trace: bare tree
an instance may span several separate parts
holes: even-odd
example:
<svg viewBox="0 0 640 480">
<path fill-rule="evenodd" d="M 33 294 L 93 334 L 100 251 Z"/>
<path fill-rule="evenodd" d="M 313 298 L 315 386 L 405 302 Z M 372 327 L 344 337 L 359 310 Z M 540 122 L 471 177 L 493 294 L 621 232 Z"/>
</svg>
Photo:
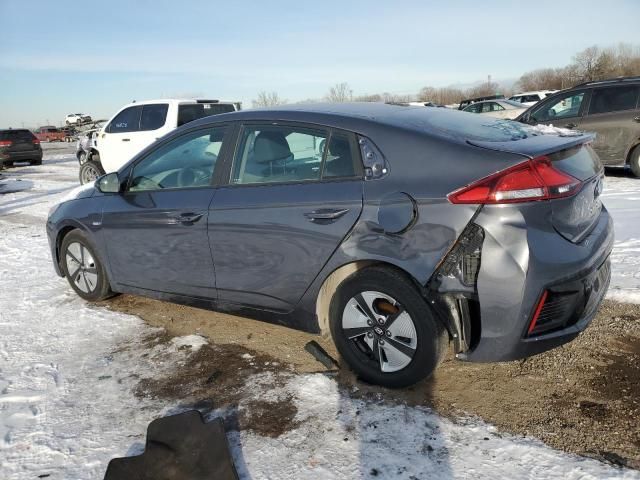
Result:
<svg viewBox="0 0 640 480">
<path fill-rule="evenodd" d="M 262 91 L 258 93 L 258 98 L 251 101 L 254 108 L 263 107 L 268 107 L 286 104 L 288 100 L 280 98 L 277 92 L 273 91 L 271 92 Z"/>
<path fill-rule="evenodd" d="M 349 102 L 353 100 L 353 92 L 349 86 L 347 82 L 343 82 L 330 87 L 329 91 L 325 97 L 326 101 L 331 102 L 340 103 Z"/>
</svg>

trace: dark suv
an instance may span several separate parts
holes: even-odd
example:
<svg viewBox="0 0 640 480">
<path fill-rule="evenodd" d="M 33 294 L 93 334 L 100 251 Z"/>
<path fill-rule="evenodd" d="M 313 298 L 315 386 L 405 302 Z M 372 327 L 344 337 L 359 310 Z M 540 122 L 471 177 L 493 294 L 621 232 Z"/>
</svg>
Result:
<svg viewBox="0 0 640 480">
<path fill-rule="evenodd" d="M 622 78 L 584 83 L 546 98 L 530 108 L 515 120 L 530 124 L 552 124 L 557 127 L 588 131 L 597 133 L 593 146 L 605 166 L 630 168 L 635 176 L 640 177 L 640 77 Z"/>
<path fill-rule="evenodd" d="M 7 166 L 12 166 L 14 162 L 22 162 L 27 161 L 34 165 L 38 165 L 42 163 L 42 151 L 39 140 L 28 129 L 9 129 L 5 130 L 0 130 L 0 165 Z"/>
</svg>

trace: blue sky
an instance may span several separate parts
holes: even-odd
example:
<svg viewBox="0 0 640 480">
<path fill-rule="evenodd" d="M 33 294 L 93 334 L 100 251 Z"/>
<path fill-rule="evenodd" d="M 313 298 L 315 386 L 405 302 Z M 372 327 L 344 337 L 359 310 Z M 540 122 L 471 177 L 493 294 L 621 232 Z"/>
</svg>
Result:
<svg viewBox="0 0 640 480">
<path fill-rule="evenodd" d="M 491 74 L 494 80 L 514 80 L 530 69 L 565 65 L 576 52 L 592 45 L 610 46 L 620 42 L 637 43 L 640 0 L 622 0 L 614 2 L 556 1 L 511 2 L 507 1 L 332 1 L 175 1 L 67 1 L 0 0 L 0 127 L 59 123 L 67 113 L 80 112 L 108 118 L 122 105 L 130 101 L 173 96 L 199 96 L 242 101 L 247 108 L 260 90 L 275 91 L 290 101 L 322 97 L 332 84 L 347 81 L 356 94 L 383 92 L 412 93 L 427 85 L 473 84 Z"/>
</svg>

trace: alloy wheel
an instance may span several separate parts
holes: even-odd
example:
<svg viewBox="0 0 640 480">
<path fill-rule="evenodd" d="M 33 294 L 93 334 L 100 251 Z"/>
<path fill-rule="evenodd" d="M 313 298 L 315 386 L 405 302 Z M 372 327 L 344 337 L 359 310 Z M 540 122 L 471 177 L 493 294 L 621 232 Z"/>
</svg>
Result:
<svg viewBox="0 0 640 480">
<path fill-rule="evenodd" d="M 82 178 L 82 183 L 84 184 L 89 183 L 96 180 L 100 175 L 100 173 L 95 167 L 88 165 L 83 165 Z"/>
<path fill-rule="evenodd" d="M 95 260 L 88 249 L 79 242 L 74 242 L 69 244 L 66 253 L 66 264 L 70 279 L 80 291 L 87 293 L 91 293 L 96 290 L 98 281 L 98 272 Z"/>
<path fill-rule="evenodd" d="M 387 295 L 376 291 L 363 291 L 350 299 L 345 306 L 342 316 L 342 330 L 353 348 L 368 361 L 375 362 L 380 371 L 387 373 L 401 370 L 411 363 L 417 349 L 417 331 L 413 320 L 410 315 L 399 302 Z"/>
</svg>

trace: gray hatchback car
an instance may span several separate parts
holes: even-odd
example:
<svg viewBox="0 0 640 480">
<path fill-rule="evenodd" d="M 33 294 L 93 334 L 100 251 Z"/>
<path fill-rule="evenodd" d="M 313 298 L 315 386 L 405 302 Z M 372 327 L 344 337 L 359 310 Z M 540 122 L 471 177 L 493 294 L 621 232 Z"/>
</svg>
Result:
<svg viewBox="0 0 640 480">
<path fill-rule="evenodd" d="M 450 345 L 458 359 L 481 362 L 511 360 L 542 352 L 572 340 L 589 324 L 606 292 L 610 276 L 609 259 L 613 241 L 612 220 L 600 200 L 604 169 L 590 145 L 592 136 L 545 134 L 517 122 L 486 118 L 451 110 L 358 103 L 354 104 L 303 106 L 238 112 L 206 118 L 181 127 L 144 150 L 121 169 L 77 190 L 49 213 L 47 228 L 55 269 L 84 300 L 95 301 L 125 292 L 240 314 L 332 337 L 343 359 L 365 381 L 392 387 L 409 386 L 432 373 Z"/>
</svg>

